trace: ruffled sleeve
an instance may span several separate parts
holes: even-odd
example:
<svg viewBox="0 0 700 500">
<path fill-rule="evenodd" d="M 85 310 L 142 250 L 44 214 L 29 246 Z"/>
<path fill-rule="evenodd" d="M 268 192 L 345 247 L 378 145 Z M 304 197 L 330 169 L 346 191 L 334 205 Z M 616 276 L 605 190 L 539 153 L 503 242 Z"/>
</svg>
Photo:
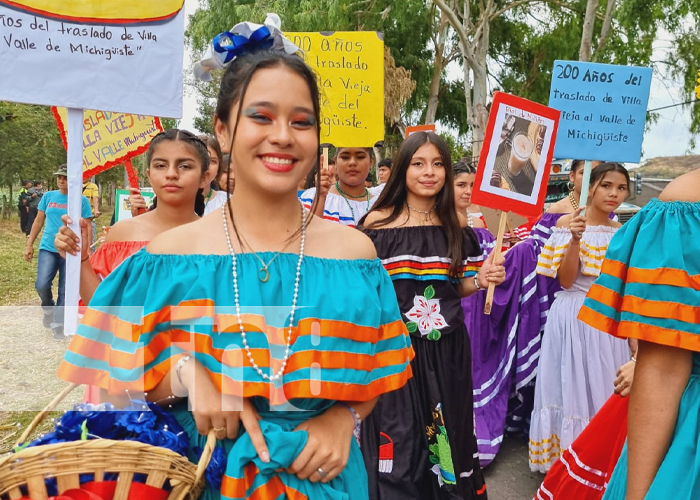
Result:
<svg viewBox="0 0 700 500">
<path fill-rule="evenodd" d="M 596 328 L 621 338 L 629 337 L 700 352 L 700 261 L 697 238 L 700 233 L 700 203 L 666 202 L 653 200 L 619 230 L 611 242 L 600 276 L 590 289 L 579 314 L 579 319 Z"/>
<path fill-rule="evenodd" d="M 100 279 L 104 279 L 108 275 L 120 264 L 129 257 L 147 245 L 148 241 L 113 241 L 102 244 L 90 258 L 90 263 L 93 269 Z"/>
<path fill-rule="evenodd" d="M 283 379 L 274 383 L 263 380 L 253 367 L 244 348 L 233 295 L 231 257 L 223 255 L 152 255 L 144 249 L 120 265 L 98 287 L 58 371 L 59 377 L 68 381 L 94 385 L 113 393 L 149 391 L 158 385 L 176 362 L 186 354 L 192 355 L 208 372 L 212 381 L 223 393 L 247 397 L 262 396 L 275 405 L 296 398 L 364 401 L 403 386 L 411 375 L 410 361 L 413 355 L 409 337 L 401 317 L 391 281 L 378 260 L 351 261 L 305 258 L 292 337 L 292 346 Z M 263 283 L 258 278 L 259 263 L 251 253 L 237 256 L 241 314 L 248 346 L 255 361 L 265 373 L 277 373 L 281 365 L 289 330 L 288 319 L 293 297 L 295 271 L 298 255 L 280 254 L 270 269 L 269 282 Z"/>
<path fill-rule="evenodd" d="M 464 277 L 472 277 L 477 274 L 484 262 L 495 247 L 495 237 L 485 228 L 473 228 L 473 232 L 476 237 L 478 244 L 478 253 L 468 256 L 465 262 L 465 266 Z"/>
<path fill-rule="evenodd" d="M 580 244 L 579 258 L 581 274 L 589 276 L 599 276 L 610 240 L 616 229 L 608 226 L 589 226 L 584 232 Z M 538 274 L 553 278 L 557 276 L 558 271 L 571 240 L 571 231 L 567 228 L 554 227 L 550 237 L 540 253 L 536 270 Z"/>
</svg>

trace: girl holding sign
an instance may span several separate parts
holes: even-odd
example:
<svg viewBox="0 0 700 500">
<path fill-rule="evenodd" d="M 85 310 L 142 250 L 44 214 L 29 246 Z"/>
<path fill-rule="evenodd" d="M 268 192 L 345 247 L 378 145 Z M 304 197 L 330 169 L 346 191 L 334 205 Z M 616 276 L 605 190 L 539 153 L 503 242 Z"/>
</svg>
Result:
<svg viewBox="0 0 700 500">
<path fill-rule="evenodd" d="M 583 175 L 585 160 L 576 159 L 572 161 L 570 168 L 568 185 L 569 189 L 569 194 L 564 198 L 553 204 L 548 208 L 547 213 L 552 214 L 570 214 L 576 211 L 579 207 L 581 192 L 583 181 Z M 603 162 L 598 161 L 592 161 L 592 170 Z"/>
<path fill-rule="evenodd" d="M 365 186 L 365 181 L 370 170 L 374 158 L 372 148 L 350 148 L 344 147 L 338 149 L 335 161 L 335 170 L 337 174 L 337 180 L 333 183 L 328 191 L 324 190 L 318 191 L 318 204 L 314 214 L 320 217 L 353 227 L 357 225 L 359 221 L 370 209 L 376 200 Z M 310 209 L 317 195 L 317 188 L 313 187 L 304 192 L 300 198 L 304 204 L 305 208 Z"/>
<path fill-rule="evenodd" d="M 145 391 L 147 399 L 165 405 L 189 434 L 191 460 L 212 432 L 228 457 L 221 484 L 208 489 L 204 498 L 306 498 L 313 500 L 336 498 L 368 499 L 367 482 L 359 446 L 354 437 L 380 394 L 403 387 L 410 377 L 411 345 L 396 304 L 396 295 L 369 239 L 360 232 L 311 216 L 297 199 L 297 186 L 318 160 L 320 108 L 317 78 L 300 57 L 270 48 L 270 41 L 253 37 L 242 44 L 239 38 L 261 26 L 243 22 L 230 31 L 237 33 L 236 54 L 227 56 L 216 109 L 215 128 L 220 143 L 229 145 L 237 188 L 225 207 L 197 221 L 161 234 L 107 277 L 96 291 L 58 375 L 65 379 L 96 384 L 120 404 L 126 395 Z M 278 24 L 265 24 L 274 39 L 283 39 Z M 105 327 L 109 323 L 129 328 L 126 337 Z M 99 341 L 101 357 L 86 348 Z M 138 304 L 142 309 L 112 307 L 122 303 Z M 143 365 L 143 359 L 159 361 Z"/>
<path fill-rule="evenodd" d="M 71 222 L 67 215 L 61 218 L 65 225 L 58 232 L 54 241 L 56 247 L 63 257 L 67 253 L 74 255 L 81 254 L 80 293 L 82 303 L 88 305 L 100 282 L 125 260 L 145 246 L 159 234 L 179 225 L 189 223 L 199 219 L 193 208 L 202 185 L 206 184 L 209 158 L 205 144 L 188 131 L 172 129 L 154 136 L 146 155 L 148 179 L 160 201 L 158 207 L 142 216 L 117 222 L 108 232 L 104 243 L 90 257 L 88 245 L 80 247 L 78 238 L 67 225 Z M 84 395 L 84 402 L 99 404 L 99 388 L 87 385 Z M 87 221 L 80 220 L 82 241 L 87 241 Z"/>
<path fill-rule="evenodd" d="M 153 238 L 170 229 L 200 219 L 194 209 L 198 191 L 208 181 L 209 157 L 205 143 L 188 131 L 173 129 L 157 134 L 150 143 L 146 156 L 147 167 L 146 174 L 159 202 L 156 208 L 142 216 L 117 222 L 109 231 L 104 242 L 90 258 L 87 245 L 80 247 L 78 238 L 67 225 L 70 221 L 67 215 L 63 217 L 64 224 L 55 237 L 55 245 L 61 254 L 82 255 L 80 294 L 84 304 L 88 305 L 99 283 L 128 257 L 148 244 Z M 80 224 L 84 242 L 87 232 L 87 223 L 81 219 Z"/>
<path fill-rule="evenodd" d="M 416 356 L 412 364 L 414 377 L 404 389 L 384 395 L 362 431 L 362 449 L 370 480 L 370 498 L 379 500 L 412 499 L 453 499 L 470 500 L 486 497 L 486 489 L 479 465 L 474 434 L 470 343 L 465 327 L 460 299 L 488 286 L 490 282 L 501 283 L 506 276 L 502 261 L 494 262 L 492 256 L 487 257 L 478 273 L 468 269 L 468 259 L 484 254 L 477 238 L 466 217 L 456 213 L 451 163 L 448 146 L 435 133 L 417 132 L 409 136 L 402 144 L 395 158 L 391 175 L 374 208 L 361 222 L 361 228 L 374 242 L 378 255 L 392 279 Z"/>
<path fill-rule="evenodd" d="M 610 219 L 610 214 L 627 198 L 629 187 L 629 176 L 626 169 L 619 164 L 605 163 L 597 167 L 591 175 L 592 190 L 585 218 L 581 215 L 582 207 L 572 214 L 561 217 L 538 259 L 537 273 L 558 278 L 563 290 L 556 298 L 549 312 L 544 332 L 538 369 L 529 445 L 530 467 L 533 471 L 547 472 L 563 450 L 567 449 L 613 392 L 617 369 L 630 359 L 630 351 L 626 342 L 611 338 L 575 319 L 587 292 L 598 275 L 610 241 L 621 224 Z"/>
</svg>

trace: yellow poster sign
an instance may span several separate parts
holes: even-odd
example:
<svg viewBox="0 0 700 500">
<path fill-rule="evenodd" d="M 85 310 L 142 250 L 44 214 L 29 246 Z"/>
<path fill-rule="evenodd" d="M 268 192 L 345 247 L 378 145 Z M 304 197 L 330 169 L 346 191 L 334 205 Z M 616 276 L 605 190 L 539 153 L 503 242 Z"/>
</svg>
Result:
<svg viewBox="0 0 700 500">
<path fill-rule="evenodd" d="M 382 32 L 323 32 L 321 33 L 285 33 L 286 37 L 299 47 L 304 60 L 318 74 L 321 97 L 321 142 L 331 144 L 337 147 L 371 147 L 384 138 L 384 45 Z"/>
<path fill-rule="evenodd" d="M 133 157 L 146 151 L 152 139 L 163 130 L 160 120 L 156 117 L 100 111 L 86 110 L 83 113 L 83 180 L 88 178 L 112 167 L 121 164 Z M 66 108 L 54 107 L 52 110 L 58 125 L 64 146 L 67 144 L 66 134 L 67 112 Z"/>
</svg>

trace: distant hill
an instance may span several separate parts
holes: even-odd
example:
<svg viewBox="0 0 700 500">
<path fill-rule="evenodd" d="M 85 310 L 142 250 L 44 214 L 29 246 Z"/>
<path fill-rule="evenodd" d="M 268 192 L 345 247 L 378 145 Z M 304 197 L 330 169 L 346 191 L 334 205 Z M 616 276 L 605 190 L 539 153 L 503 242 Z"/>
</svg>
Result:
<svg viewBox="0 0 700 500">
<path fill-rule="evenodd" d="M 648 178 L 661 178 L 670 179 L 675 178 L 689 171 L 700 167 L 700 155 L 689 155 L 685 156 L 665 157 L 657 157 L 646 161 L 641 166 L 634 170 L 636 172 L 641 172 L 643 177 Z"/>
</svg>

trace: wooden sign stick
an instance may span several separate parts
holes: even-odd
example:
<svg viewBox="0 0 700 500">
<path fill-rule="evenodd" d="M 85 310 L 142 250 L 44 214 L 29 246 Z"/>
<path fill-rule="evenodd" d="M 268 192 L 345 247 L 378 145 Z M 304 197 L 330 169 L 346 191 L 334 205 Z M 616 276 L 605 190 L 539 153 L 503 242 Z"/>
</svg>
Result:
<svg viewBox="0 0 700 500">
<path fill-rule="evenodd" d="M 323 147 L 323 165 L 322 167 L 325 172 L 329 169 L 329 157 L 328 159 L 329 152 L 329 148 L 327 147 Z"/>
<path fill-rule="evenodd" d="M 585 206 L 586 208 L 589 193 L 590 181 L 592 166 L 592 161 L 586 160 L 584 166 L 582 185 L 579 206 L 584 208 L 581 213 L 581 215 L 585 215 Z"/>
<path fill-rule="evenodd" d="M 496 240 L 496 245 L 494 251 L 493 250 L 494 261 L 500 257 L 506 225 L 508 212 L 504 211 L 501 211 L 499 224 L 499 228 Z M 488 287 L 484 310 L 484 314 L 490 315 L 492 307 L 496 283 L 490 282 Z"/>
</svg>

